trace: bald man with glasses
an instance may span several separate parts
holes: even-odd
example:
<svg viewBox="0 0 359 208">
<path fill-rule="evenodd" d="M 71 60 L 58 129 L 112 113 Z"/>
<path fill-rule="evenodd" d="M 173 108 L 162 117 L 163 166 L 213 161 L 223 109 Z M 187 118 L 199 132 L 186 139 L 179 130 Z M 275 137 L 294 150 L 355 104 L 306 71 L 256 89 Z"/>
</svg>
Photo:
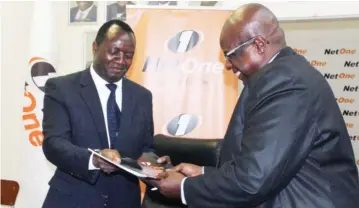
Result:
<svg viewBox="0 0 359 208">
<path fill-rule="evenodd" d="M 245 85 L 234 111 L 223 142 L 217 167 L 201 167 L 191 164 L 181 164 L 166 172 L 160 174 L 161 180 L 157 181 L 160 192 L 168 197 L 180 199 L 191 208 L 197 207 L 214 208 L 342 208 L 359 208 L 359 189 L 358 172 L 350 140 L 343 117 L 332 91 L 324 77 L 302 56 L 297 54 L 286 44 L 285 35 L 273 13 L 261 4 L 248 4 L 241 7 L 230 16 L 224 25 L 221 33 L 220 44 L 226 58 L 226 68 L 233 71 Z"/>
</svg>

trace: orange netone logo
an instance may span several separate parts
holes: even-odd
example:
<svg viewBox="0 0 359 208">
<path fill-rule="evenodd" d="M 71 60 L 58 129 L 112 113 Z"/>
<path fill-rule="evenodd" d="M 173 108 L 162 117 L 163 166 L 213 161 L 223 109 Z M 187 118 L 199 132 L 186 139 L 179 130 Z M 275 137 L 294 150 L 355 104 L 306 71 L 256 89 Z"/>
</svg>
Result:
<svg viewBox="0 0 359 208">
<path fill-rule="evenodd" d="M 31 92 L 27 92 L 25 91 L 24 95 L 28 100 L 29 98 L 30 103 L 28 106 L 24 106 L 23 109 L 23 114 L 22 118 L 25 123 L 28 123 L 24 125 L 26 131 L 29 132 L 28 137 L 28 138 L 30 142 L 33 146 L 41 146 L 44 138 L 42 131 L 40 127 L 40 123 L 35 113 L 35 111 L 37 103 L 35 98 Z"/>
<path fill-rule="evenodd" d="M 40 122 L 37 113 L 39 107 L 37 101 L 39 101 L 39 96 L 35 96 L 31 91 L 26 90 L 27 83 L 26 82 L 24 96 L 26 100 L 25 104 L 23 108 L 23 114 L 22 118 L 24 123 L 24 127 L 28 135 L 28 139 L 30 143 L 34 146 L 42 146 L 42 144 L 44 137 L 42 133 L 41 123 Z M 30 74 L 32 79 L 32 83 L 41 91 L 37 93 L 43 94 L 45 89 L 45 84 L 48 79 L 57 75 L 54 66 L 45 59 L 41 57 L 32 57 L 29 62 Z"/>
</svg>

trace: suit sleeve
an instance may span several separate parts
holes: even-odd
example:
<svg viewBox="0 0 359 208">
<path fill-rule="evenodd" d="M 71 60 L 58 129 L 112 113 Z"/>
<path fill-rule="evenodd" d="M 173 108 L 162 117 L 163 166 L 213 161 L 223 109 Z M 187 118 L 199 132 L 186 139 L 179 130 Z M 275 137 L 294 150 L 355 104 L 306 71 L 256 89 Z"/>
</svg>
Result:
<svg viewBox="0 0 359 208">
<path fill-rule="evenodd" d="M 216 170 L 218 170 L 214 167 L 208 166 L 204 166 L 203 169 L 203 174 L 209 174 Z"/>
<path fill-rule="evenodd" d="M 154 152 L 154 146 L 153 148 L 154 138 L 154 128 L 153 115 L 153 111 L 152 96 L 151 92 L 148 92 L 147 96 L 145 96 L 146 110 L 147 108 L 145 116 L 146 125 L 144 135 L 143 152 Z"/>
<path fill-rule="evenodd" d="M 250 105 L 250 109 L 245 116 L 242 144 L 242 150 L 238 153 L 234 159 L 226 163 L 218 170 L 205 175 L 192 178 L 188 178 L 184 184 L 184 189 L 187 205 L 195 207 L 251 207 L 259 205 L 273 196 L 278 194 L 290 181 L 299 170 L 308 156 L 314 139 L 317 133 L 316 126 L 312 112 L 314 112 L 313 107 L 308 101 L 309 93 L 304 87 L 294 87 L 288 88 L 278 87 L 282 90 L 277 90 L 273 93 L 269 93 L 254 99 L 254 105 Z"/>
<path fill-rule="evenodd" d="M 66 108 L 63 95 L 61 93 L 58 85 L 56 84 L 55 79 L 49 79 L 45 86 L 45 90 L 43 114 L 43 135 L 44 133 L 43 150 L 46 158 L 58 168 L 65 172 L 90 183 L 95 183 L 99 173 L 99 170 L 88 170 L 89 159 L 91 154 L 87 149 L 74 145 L 71 141 L 71 135 L 72 133 L 70 121 L 70 116 Z"/>
</svg>

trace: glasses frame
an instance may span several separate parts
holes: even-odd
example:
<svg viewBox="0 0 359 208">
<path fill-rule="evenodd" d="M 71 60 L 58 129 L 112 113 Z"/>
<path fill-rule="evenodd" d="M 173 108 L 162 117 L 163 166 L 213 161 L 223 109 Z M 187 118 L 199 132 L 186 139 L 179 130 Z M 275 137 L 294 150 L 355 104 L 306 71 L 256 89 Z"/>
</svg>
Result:
<svg viewBox="0 0 359 208">
<path fill-rule="evenodd" d="M 225 54 L 224 55 L 227 60 L 229 60 L 234 57 L 230 57 L 232 56 L 241 48 L 245 46 L 254 42 L 254 40 L 258 37 L 254 37 L 250 38 L 250 39 L 246 41 L 241 44 L 240 44 Z"/>
<path fill-rule="evenodd" d="M 262 37 L 260 36 L 256 36 L 254 37 L 253 37 L 246 41 L 241 44 L 240 44 L 225 54 L 224 53 L 224 57 L 228 60 L 232 59 L 234 54 L 241 48 L 247 45 L 253 43 L 258 37 Z M 266 42 L 268 44 L 270 43 L 267 39 Z"/>
</svg>

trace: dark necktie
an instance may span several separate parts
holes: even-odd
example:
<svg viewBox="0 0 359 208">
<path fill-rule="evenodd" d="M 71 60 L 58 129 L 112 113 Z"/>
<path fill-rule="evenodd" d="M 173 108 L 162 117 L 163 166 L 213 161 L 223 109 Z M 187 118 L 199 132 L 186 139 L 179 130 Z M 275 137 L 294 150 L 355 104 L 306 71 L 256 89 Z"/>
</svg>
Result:
<svg viewBox="0 0 359 208">
<path fill-rule="evenodd" d="M 111 144 L 110 148 L 114 150 L 115 141 L 119 134 L 120 121 L 121 117 L 121 113 L 119 108 L 116 102 L 116 97 L 115 93 L 117 86 L 116 84 L 106 84 L 106 85 L 111 92 L 110 93 L 107 104 L 107 116 L 108 128 L 110 139 Z"/>
</svg>

